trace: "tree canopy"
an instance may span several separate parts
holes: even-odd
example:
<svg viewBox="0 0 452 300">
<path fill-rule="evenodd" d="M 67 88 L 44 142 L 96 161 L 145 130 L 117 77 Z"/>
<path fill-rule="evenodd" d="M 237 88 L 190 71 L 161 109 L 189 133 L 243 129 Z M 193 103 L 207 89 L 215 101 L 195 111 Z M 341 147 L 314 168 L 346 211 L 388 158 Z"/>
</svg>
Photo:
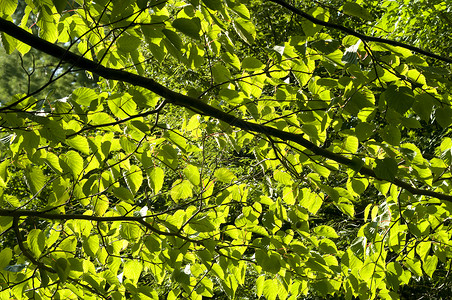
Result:
<svg viewBox="0 0 452 300">
<path fill-rule="evenodd" d="M 355 299 L 413 299 L 428 295 L 432 299 L 446 299 L 452 290 L 449 273 L 452 265 L 451 223 L 452 203 L 452 107 L 450 62 L 452 18 L 446 0 L 337 1 L 233 0 L 0 0 L 0 38 L 4 49 L 0 85 L 0 299 Z"/>
</svg>

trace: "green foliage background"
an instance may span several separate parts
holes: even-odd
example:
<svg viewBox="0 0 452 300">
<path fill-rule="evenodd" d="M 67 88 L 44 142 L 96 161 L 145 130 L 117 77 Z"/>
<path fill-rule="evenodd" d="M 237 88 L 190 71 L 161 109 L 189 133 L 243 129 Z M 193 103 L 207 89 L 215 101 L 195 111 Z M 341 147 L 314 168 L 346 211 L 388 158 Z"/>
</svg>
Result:
<svg viewBox="0 0 452 300">
<path fill-rule="evenodd" d="M 210 0 L 164 1 L 0 0 L 0 32 L 2 44 L 0 78 L 0 299 L 421 299 L 446 299 L 451 292 L 451 195 L 452 125 L 450 55 L 450 8 L 445 1 L 296 1 Z"/>
</svg>

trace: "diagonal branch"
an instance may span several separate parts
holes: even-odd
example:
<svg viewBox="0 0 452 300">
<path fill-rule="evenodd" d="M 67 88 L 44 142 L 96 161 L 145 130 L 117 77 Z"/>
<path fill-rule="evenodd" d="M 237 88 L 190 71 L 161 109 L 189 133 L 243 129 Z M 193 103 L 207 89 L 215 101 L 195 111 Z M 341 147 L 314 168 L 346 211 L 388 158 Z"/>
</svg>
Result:
<svg viewBox="0 0 452 300">
<path fill-rule="evenodd" d="M 356 169 L 356 162 L 349 158 L 322 148 L 304 138 L 302 134 L 291 133 L 268 126 L 249 122 L 234 116 L 216 108 L 198 99 L 181 94 L 171 90 L 152 79 L 140 76 L 126 71 L 105 67 L 93 61 L 71 52 L 59 46 L 44 40 L 24 30 L 13 23 L 4 19 L 0 18 L 0 30 L 28 45 L 47 54 L 57 58 L 76 67 L 89 71 L 107 79 L 125 82 L 148 89 L 165 99 L 168 103 L 187 108 L 197 113 L 215 118 L 236 127 L 253 132 L 275 137 L 285 141 L 291 141 L 300 145 L 311 151 L 315 154 L 335 161 L 345 166 Z M 390 182 L 401 188 L 406 190 L 415 195 L 420 195 L 429 196 L 448 201 L 452 201 L 452 195 L 440 193 L 429 190 L 417 188 L 397 178 Z M 381 180 L 385 180 L 376 175 L 372 168 L 363 165 L 358 171 L 360 174 Z"/>
<path fill-rule="evenodd" d="M 283 0 L 267 0 L 277 4 L 306 19 L 310 21 L 315 24 L 338 30 L 348 34 L 359 38 L 362 40 L 370 42 L 378 42 L 383 43 L 389 45 L 401 47 L 415 52 L 429 57 L 434 58 L 447 63 L 452 63 L 452 58 L 438 55 L 420 48 L 400 42 L 392 40 L 370 36 L 365 35 L 344 26 L 320 20 L 306 13 L 292 5 Z"/>
</svg>

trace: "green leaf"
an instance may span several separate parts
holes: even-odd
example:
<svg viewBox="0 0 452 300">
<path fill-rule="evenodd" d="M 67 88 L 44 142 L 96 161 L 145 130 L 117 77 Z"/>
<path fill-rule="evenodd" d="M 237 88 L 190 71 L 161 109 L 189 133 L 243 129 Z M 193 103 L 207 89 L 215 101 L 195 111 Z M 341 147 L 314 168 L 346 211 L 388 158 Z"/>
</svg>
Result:
<svg viewBox="0 0 452 300">
<path fill-rule="evenodd" d="M 138 49 L 141 43 L 141 38 L 136 36 L 134 36 L 126 33 L 121 35 L 117 41 L 118 49 L 123 52 L 128 53 L 129 53 Z"/>
<path fill-rule="evenodd" d="M 166 53 L 165 49 L 162 43 L 158 45 L 153 43 L 151 43 L 148 45 L 149 49 L 156 60 L 160 62 L 164 60 Z"/>
<path fill-rule="evenodd" d="M 436 120 L 441 127 L 445 128 L 449 127 L 452 123 L 452 109 L 449 107 L 439 107 L 441 108 L 437 108 L 435 112 L 435 116 Z"/>
<path fill-rule="evenodd" d="M 8 168 L 7 168 L 10 163 L 6 158 L 4 161 L 0 163 L 0 187 L 6 187 L 6 183 L 8 182 L 9 176 Z"/>
<path fill-rule="evenodd" d="M 166 131 L 163 136 L 173 143 L 175 145 L 181 150 L 185 152 L 189 149 L 186 148 L 188 148 L 187 144 L 186 139 L 182 133 L 174 130 L 175 131 Z"/>
<path fill-rule="evenodd" d="M 196 17 L 191 19 L 183 18 L 179 18 L 173 21 L 172 26 L 178 30 L 179 31 L 193 38 L 198 39 L 199 39 L 199 33 L 201 29 L 201 23 L 199 18 Z"/>
<path fill-rule="evenodd" d="M 376 165 L 374 169 L 375 175 L 380 179 L 391 181 L 393 181 L 395 178 L 398 171 L 398 167 L 397 163 L 394 159 L 387 157 L 383 159 L 375 159 Z"/>
<path fill-rule="evenodd" d="M 39 37 L 51 43 L 55 43 L 58 38 L 58 29 L 57 25 L 58 17 L 57 11 L 53 5 L 44 4 L 44 5 L 38 7 L 39 11 L 37 24 L 41 30 L 39 32 Z"/>
<path fill-rule="evenodd" d="M 391 124 L 390 125 L 386 125 L 383 129 L 380 130 L 380 135 L 383 139 L 383 140 L 389 144 L 394 146 L 398 146 L 400 145 L 401 137 L 401 133 L 397 127 Z"/>
<path fill-rule="evenodd" d="M 343 143 L 344 147 L 343 145 L 344 150 L 345 150 L 350 153 L 353 154 L 357 152 L 359 146 L 359 142 L 357 138 L 353 136 L 350 136 L 346 137 Z"/>
<path fill-rule="evenodd" d="M 0 17 L 5 18 L 12 16 L 16 9 L 18 2 L 19 1 L 11 0 L 0 0 Z"/>
<path fill-rule="evenodd" d="M 373 20 L 369 12 L 358 4 L 353 2 L 346 2 L 343 6 L 343 12 L 346 14 L 360 18 L 368 21 L 372 21 Z"/>
<path fill-rule="evenodd" d="M 93 259 L 94 259 L 97 257 L 96 255 L 100 247 L 99 248 L 100 244 L 99 236 L 95 235 L 91 235 L 88 237 L 84 237 L 83 242 L 83 248 L 86 253 Z"/>
<path fill-rule="evenodd" d="M 243 4 L 238 4 L 237 2 L 231 7 L 230 5 L 229 8 L 230 8 L 234 11 L 241 17 L 247 19 L 251 18 L 250 17 L 250 13 L 247 7 Z"/>
<path fill-rule="evenodd" d="M 135 284 L 137 283 L 143 269 L 143 265 L 140 261 L 136 260 L 128 260 L 124 265 L 124 276 L 129 279 Z"/>
<path fill-rule="evenodd" d="M 221 0 L 202 0 L 202 1 L 209 9 L 214 10 L 221 10 L 223 8 Z"/>
<path fill-rule="evenodd" d="M 100 196 L 93 197 L 91 198 L 91 202 L 93 205 L 95 214 L 98 216 L 103 216 L 107 210 L 109 206 L 109 202 L 108 198 L 104 195 L 100 195 Z"/>
<path fill-rule="evenodd" d="M 37 167 L 31 167 L 25 172 L 25 176 L 26 182 L 32 193 L 35 194 L 39 192 L 44 186 L 46 183 L 46 177 L 41 169 Z"/>
<path fill-rule="evenodd" d="M 218 94 L 219 96 L 227 101 L 227 103 L 234 104 L 240 104 L 246 101 L 246 97 L 244 94 L 237 91 L 226 88 L 222 88 Z"/>
<path fill-rule="evenodd" d="M 148 90 L 139 87 L 135 87 L 128 90 L 128 93 L 132 96 L 132 100 L 136 103 L 138 107 L 143 108 L 149 107 L 154 108 L 157 103 L 159 99 L 156 94 Z"/>
<path fill-rule="evenodd" d="M 355 256 L 360 259 L 363 260 L 365 252 L 367 245 L 367 240 L 366 238 L 361 236 L 362 237 L 358 237 L 351 243 L 350 248 Z"/>
<path fill-rule="evenodd" d="M 120 232 L 121 236 L 127 240 L 131 242 L 136 242 L 139 240 L 143 233 L 142 229 L 137 224 L 130 222 L 123 222 L 121 223 Z"/>
<path fill-rule="evenodd" d="M 190 275 L 186 273 L 184 269 L 180 269 L 178 268 L 176 269 L 175 269 L 172 275 L 172 278 L 174 281 L 187 286 L 190 284 Z"/>
<path fill-rule="evenodd" d="M 181 50 L 182 46 L 182 41 L 180 37 L 173 31 L 167 29 L 163 29 L 162 31 L 170 43 L 174 48 L 176 50 L 179 52 Z"/>
<path fill-rule="evenodd" d="M 52 4 L 53 3 L 55 7 L 58 12 L 59 13 L 61 14 L 65 8 L 67 3 L 67 0 L 52 0 Z"/>
<path fill-rule="evenodd" d="M 424 263 L 423 264 L 423 268 L 426 274 L 431 278 L 433 278 L 433 274 L 437 267 L 438 259 L 438 257 L 436 256 L 427 256 Z"/>
<path fill-rule="evenodd" d="M 303 19 L 301 23 L 304 33 L 308 36 L 312 36 L 318 32 L 323 28 L 323 26 L 315 24 L 310 21 Z M 323 21 L 328 21 L 329 17 L 329 12 L 322 8 L 323 7 L 318 6 L 309 10 L 308 13 L 314 17 Z"/>
<path fill-rule="evenodd" d="M 64 130 L 60 123 L 53 120 L 47 120 L 44 125 L 39 131 L 42 137 L 43 137 L 49 141 L 54 142 L 64 142 L 66 137 L 65 131 Z"/>
<path fill-rule="evenodd" d="M 148 180 L 150 188 L 153 190 L 154 194 L 158 194 L 161 189 L 163 186 L 165 174 L 163 170 L 159 167 L 155 167 L 150 170 L 147 171 L 148 175 Z"/>
<path fill-rule="evenodd" d="M 188 180 L 194 185 L 196 186 L 200 184 L 200 175 L 199 171 L 197 167 L 192 165 L 187 165 L 187 167 L 183 171 Z"/>
<path fill-rule="evenodd" d="M 13 218 L 11 217 L 0 216 L 0 231 L 3 232 L 10 228 L 13 222 Z"/>
<path fill-rule="evenodd" d="M 319 260 L 315 258 L 309 258 L 306 263 L 306 266 L 310 268 L 313 272 L 314 271 L 322 273 L 329 273 L 331 272 L 329 268 L 325 265 L 324 261 Z"/>
<path fill-rule="evenodd" d="M 35 256 L 35 257 L 39 257 L 44 249 L 45 247 L 45 237 L 43 232 L 39 229 L 32 229 L 27 236 L 27 243 L 31 251 Z"/>
<path fill-rule="evenodd" d="M 332 241 L 326 238 L 325 238 L 321 240 L 319 244 L 319 250 L 325 253 L 326 254 L 334 254 L 338 252 L 336 244 Z"/>
<path fill-rule="evenodd" d="M 215 171 L 214 176 L 220 181 L 226 183 L 231 183 L 234 179 L 235 181 L 236 177 L 229 169 L 225 168 L 220 168 Z"/>
<path fill-rule="evenodd" d="M 255 256 L 257 264 L 262 267 L 263 270 L 274 274 L 278 273 L 281 268 L 281 265 L 277 254 L 272 252 L 269 256 L 266 251 L 260 249 L 256 249 Z"/>
<path fill-rule="evenodd" d="M 71 173 L 72 173 L 75 178 L 79 178 L 83 170 L 83 159 L 77 152 L 70 150 L 60 158 L 60 163 L 65 171 Z"/>
<path fill-rule="evenodd" d="M 310 193 L 307 189 L 303 189 L 303 191 L 300 196 L 301 197 L 300 204 L 302 206 L 306 208 L 310 213 L 315 214 L 316 214 L 322 205 L 323 201 L 320 196 L 314 193 Z"/>
<path fill-rule="evenodd" d="M 327 168 L 323 166 L 316 163 L 313 163 L 309 166 L 311 167 L 313 171 L 322 176 L 326 178 L 328 178 L 331 173 L 331 171 Z"/>
<path fill-rule="evenodd" d="M 256 295 L 260 298 L 262 295 L 264 290 L 265 282 L 265 277 L 266 276 L 262 275 L 257 278 L 255 286 L 256 286 Z"/>
<path fill-rule="evenodd" d="M 278 295 L 278 284 L 272 279 L 267 279 L 263 284 L 263 294 L 267 300 L 275 300 Z"/>
<path fill-rule="evenodd" d="M 338 238 L 339 236 L 336 232 L 331 226 L 325 225 L 321 225 L 314 228 L 313 229 L 313 230 L 317 235 L 329 238 Z"/>
<path fill-rule="evenodd" d="M 201 232 L 212 232 L 216 230 L 216 228 L 213 224 L 211 219 L 206 215 L 198 215 L 190 221 L 189 225 L 192 228 L 196 231 Z"/>
<path fill-rule="evenodd" d="M 141 186 L 143 181 L 143 177 L 141 169 L 136 165 L 131 165 L 129 170 L 125 171 L 124 178 L 130 191 L 133 193 L 131 194 L 136 194 Z"/>
<path fill-rule="evenodd" d="M 345 109 L 349 112 L 354 115 L 358 115 L 364 108 L 369 107 L 373 107 L 374 105 L 374 100 L 373 95 L 369 95 L 368 93 L 357 92 L 352 95 L 352 96 L 345 106 Z"/>
<path fill-rule="evenodd" d="M 213 78 L 216 83 L 224 83 L 228 82 L 231 78 L 231 75 L 228 69 L 220 63 L 216 63 L 212 68 L 212 72 Z"/>
<path fill-rule="evenodd" d="M 104 130 L 115 131 L 120 131 L 118 125 L 112 126 L 106 126 L 105 125 L 116 121 L 112 116 L 104 112 L 95 112 L 88 115 L 88 123 L 91 125 L 99 125 L 104 126 L 106 127 L 103 127 Z"/>
<path fill-rule="evenodd" d="M 254 40 L 256 36 L 256 31 L 253 23 L 250 21 L 246 19 L 240 18 L 238 18 L 234 20 L 233 24 L 234 28 L 239 36 L 247 43 L 251 45 L 252 44 L 254 43 Z"/>
<path fill-rule="evenodd" d="M 65 282 L 67 280 L 69 273 L 70 268 L 69 265 L 68 261 L 64 258 L 59 258 L 55 261 L 54 266 L 54 268 L 57 273 L 59 278 L 60 278 L 61 282 Z"/>
<path fill-rule="evenodd" d="M 412 107 L 414 103 L 414 99 L 412 90 L 404 86 L 400 87 L 394 85 L 390 85 L 384 94 L 387 103 L 389 108 L 391 108 L 402 115 L 403 115 Z"/>
<path fill-rule="evenodd" d="M 126 201 L 131 201 L 134 199 L 134 195 L 130 192 L 130 190 L 124 187 L 121 186 L 113 188 L 113 192 L 114 196 L 121 200 Z"/>
<path fill-rule="evenodd" d="M 273 174 L 274 179 L 280 183 L 284 185 L 292 185 L 293 183 L 292 177 L 287 173 L 279 170 L 275 170 Z"/>
<path fill-rule="evenodd" d="M 227 52 L 225 52 L 221 54 L 221 58 L 223 62 L 230 65 L 236 69 L 239 70 L 241 67 L 241 63 L 239 59 L 236 54 Z"/>
<path fill-rule="evenodd" d="M 416 259 L 406 259 L 405 262 L 406 265 L 411 272 L 415 275 L 419 277 L 422 277 L 423 273 L 422 270 L 421 261 L 415 258 Z"/>
<path fill-rule="evenodd" d="M 48 151 L 45 160 L 45 161 L 50 167 L 52 169 L 57 173 L 59 173 L 63 171 L 62 167 L 61 169 L 59 158 L 53 153 L 49 152 Z"/>
<path fill-rule="evenodd" d="M 337 207 L 345 214 L 352 218 L 354 217 L 355 213 L 354 206 L 352 202 L 342 197 L 336 204 Z"/>
<path fill-rule="evenodd" d="M 161 246 L 160 241 L 153 236 L 154 235 L 150 235 L 145 238 L 144 243 L 147 249 L 151 252 L 158 252 L 161 250 Z"/>
<path fill-rule="evenodd" d="M 7 54 L 12 54 L 16 48 L 18 41 L 15 39 L 9 35 L 5 34 L 4 32 L 0 32 L 0 37 L 1 43 Z"/>
<path fill-rule="evenodd" d="M 9 248 L 4 248 L 0 253 L 0 270 L 2 270 L 7 266 L 8 266 L 12 258 L 12 253 L 13 253 L 11 249 Z"/>
<path fill-rule="evenodd" d="M 72 92 L 72 100 L 81 105 L 89 107 L 91 105 L 92 101 L 97 100 L 98 96 L 96 92 L 89 88 L 83 87 L 77 89 Z"/>
<path fill-rule="evenodd" d="M 247 57 L 242 61 L 241 65 L 242 69 L 249 71 L 258 71 L 263 69 L 265 65 L 259 60 L 253 57 Z"/>
<path fill-rule="evenodd" d="M 434 98 L 430 95 L 426 93 L 422 93 L 424 94 L 419 94 L 415 96 L 415 101 L 412 107 L 413 110 L 418 114 L 421 119 L 427 122 L 429 121 L 432 111 L 434 100 Z"/>
<path fill-rule="evenodd" d="M 134 101 L 132 96 L 128 94 L 117 94 L 110 97 L 109 98 L 107 102 L 109 107 L 111 111 L 116 117 L 120 119 L 124 119 L 137 114 L 136 109 L 137 106 L 135 101 Z"/>
<path fill-rule="evenodd" d="M 191 198 L 193 195 L 193 189 L 192 191 L 193 186 L 190 181 L 186 180 L 179 180 L 175 181 L 171 189 L 170 193 L 171 197 L 176 203 L 184 199 Z"/>
<path fill-rule="evenodd" d="M 84 154 L 89 154 L 90 150 L 88 142 L 85 136 L 77 135 L 76 136 L 66 139 L 65 142 L 66 144 L 83 153 Z"/>
</svg>

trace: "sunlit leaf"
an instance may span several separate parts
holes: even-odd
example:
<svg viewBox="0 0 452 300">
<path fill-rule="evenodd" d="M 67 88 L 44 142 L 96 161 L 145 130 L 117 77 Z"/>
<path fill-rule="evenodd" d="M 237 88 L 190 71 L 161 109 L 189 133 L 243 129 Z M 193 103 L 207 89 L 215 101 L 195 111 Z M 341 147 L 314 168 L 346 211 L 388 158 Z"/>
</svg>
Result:
<svg viewBox="0 0 452 300">
<path fill-rule="evenodd" d="M 172 186 L 170 194 L 172 199 L 177 202 L 180 200 L 189 198 L 193 196 L 193 186 L 191 182 L 187 180 L 178 180 Z"/>
<path fill-rule="evenodd" d="M 229 169 L 225 168 L 220 168 L 215 171 L 215 177 L 220 181 L 225 183 L 229 183 L 235 179 L 236 177 Z"/>
<path fill-rule="evenodd" d="M 200 184 L 200 175 L 199 171 L 197 167 L 192 165 L 186 165 L 188 166 L 184 169 L 184 173 L 185 175 L 192 184 L 196 186 Z"/>
<path fill-rule="evenodd" d="M 156 167 L 149 170 L 147 171 L 148 175 L 149 181 L 148 180 L 150 186 L 153 190 L 155 194 L 159 193 L 163 185 L 165 173 L 164 172 L 160 167 Z"/>
</svg>

